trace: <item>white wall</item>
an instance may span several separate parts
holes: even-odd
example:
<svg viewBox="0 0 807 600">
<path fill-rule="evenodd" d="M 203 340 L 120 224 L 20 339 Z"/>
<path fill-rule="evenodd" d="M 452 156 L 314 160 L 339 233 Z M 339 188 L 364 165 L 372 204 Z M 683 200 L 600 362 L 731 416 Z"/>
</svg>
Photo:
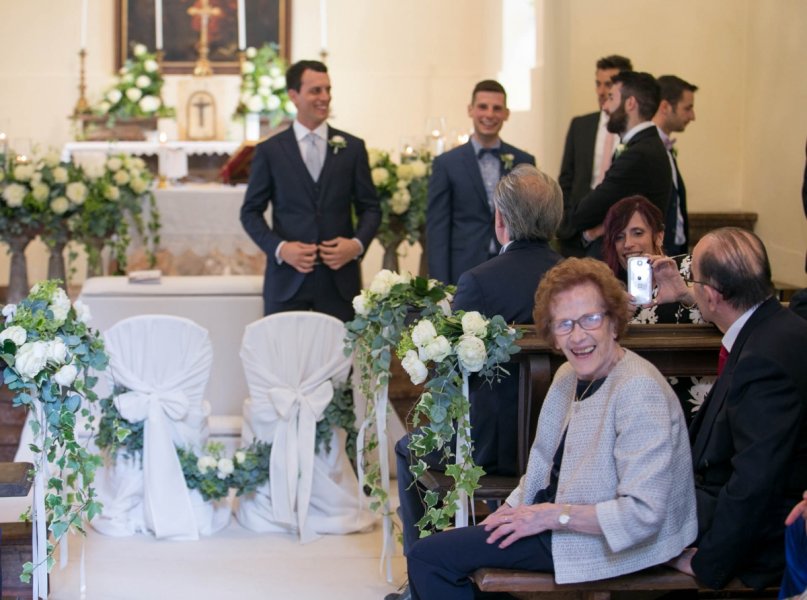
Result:
<svg viewBox="0 0 807 600">
<path fill-rule="evenodd" d="M 535 154 L 541 167 L 556 176 L 569 118 L 597 108 L 593 89 L 594 61 L 605 54 L 621 53 L 631 57 L 637 68 L 657 74 L 674 73 L 700 86 L 696 99 L 697 120 L 679 138 L 679 163 L 687 183 L 691 210 L 746 210 L 759 212 L 758 230 L 769 248 L 776 279 L 806 286 L 803 265 L 807 227 L 800 208 L 798 191 L 803 171 L 807 88 L 804 70 L 807 47 L 807 4 L 801 0 L 680 0 L 674 4 L 666 0 L 534 0 L 544 27 L 538 32 L 538 58 L 533 77 L 533 106 L 530 112 L 513 114 L 502 133 L 505 139 Z M 474 82 L 496 75 L 501 66 L 501 0 L 328 0 L 329 64 L 334 90 L 334 124 L 365 138 L 369 146 L 396 150 L 402 136 L 423 135 L 427 116 L 446 116 L 449 129 L 467 129 L 466 105 Z M 0 54 L 0 118 L 12 119 L 11 137 L 26 137 L 57 146 L 71 138 L 67 118 L 77 98 L 79 0 L 0 0 L 0 38 L 8 50 Z M 89 97 L 96 99 L 113 73 L 113 1 L 91 0 L 88 69 Z M 292 0 L 292 59 L 317 58 L 319 53 L 319 0 Z M 31 249 L 31 279 L 44 276 L 44 251 Z M 0 285 L 7 280 L 8 258 L 0 255 Z M 169 80 L 165 95 L 170 103 L 176 83 Z M 374 256 L 365 263 L 369 271 L 379 264 Z M 405 264 L 414 269 L 415 252 Z"/>
</svg>

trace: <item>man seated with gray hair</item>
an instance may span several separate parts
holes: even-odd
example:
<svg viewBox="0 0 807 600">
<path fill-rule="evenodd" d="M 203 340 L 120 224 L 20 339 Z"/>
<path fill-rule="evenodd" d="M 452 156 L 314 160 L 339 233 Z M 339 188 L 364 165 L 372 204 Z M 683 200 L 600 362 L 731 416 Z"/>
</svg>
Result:
<svg viewBox="0 0 807 600">
<path fill-rule="evenodd" d="M 500 180 L 494 194 L 496 237 L 503 247 L 499 255 L 460 275 L 453 305 L 454 310 L 477 311 L 489 317 L 499 314 L 509 323 L 531 325 L 535 291 L 544 274 L 562 258 L 548 246 L 562 217 L 562 193 L 556 181 L 531 165 L 520 164 Z M 517 476 L 517 411 L 518 379 L 517 366 L 513 363 L 504 366 L 511 374 L 491 386 L 475 376 L 470 381 L 471 432 L 474 448 L 473 459 L 490 474 Z M 396 444 L 398 483 L 403 525 L 404 554 L 408 552 L 419 536 L 416 524 L 424 514 L 422 495 L 409 470 L 411 461 L 408 434 Z M 443 468 L 439 463 L 439 456 L 426 457 L 426 462 L 433 468 Z"/>
</svg>

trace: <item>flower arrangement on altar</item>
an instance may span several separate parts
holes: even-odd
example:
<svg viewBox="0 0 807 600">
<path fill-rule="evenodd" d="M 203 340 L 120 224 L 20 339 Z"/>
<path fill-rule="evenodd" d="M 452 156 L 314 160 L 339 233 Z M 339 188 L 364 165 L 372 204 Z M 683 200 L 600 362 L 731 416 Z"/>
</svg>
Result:
<svg viewBox="0 0 807 600">
<path fill-rule="evenodd" d="M 436 492 L 428 490 L 423 498 L 428 510 L 417 525 L 422 532 L 429 533 L 447 528 L 457 510 L 461 491 L 471 497 L 484 470 L 474 464 L 469 436 L 470 428 L 467 377 L 474 372 L 490 383 L 509 373 L 501 365 L 521 349 L 515 343 L 521 336 L 521 332 L 509 327 L 502 317 L 497 315 L 489 319 L 475 311 L 458 311 L 452 314 L 438 313 L 421 319 L 404 331 L 396 351 L 413 384 L 425 384 L 425 388 L 411 414 L 412 424 L 427 423 L 412 434 L 409 448 L 417 462 L 409 468 L 417 479 L 429 468 L 423 457 L 438 450 L 446 464 L 445 471 L 454 481 L 452 489 L 440 500 Z M 462 431 L 464 443 L 458 443 L 456 450 L 451 446 Z"/>
<path fill-rule="evenodd" d="M 163 105 L 161 92 L 164 82 L 156 54 L 149 52 L 145 45 L 137 43 L 133 47 L 133 57 L 128 59 L 120 69 L 115 82 L 105 93 L 102 100 L 94 107 L 93 112 L 99 115 L 114 118 L 152 117 L 170 117 L 174 115 L 174 109 Z"/>
<path fill-rule="evenodd" d="M 289 98 L 286 88 L 285 72 L 287 67 L 285 60 L 278 53 L 278 47 L 274 44 L 265 44 L 259 49 L 250 46 L 245 53 L 246 57 L 241 66 L 242 77 L 239 100 L 234 117 L 242 117 L 249 113 L 256 113 L 268 117 L 272 127 L 276 127 L 283 119 L 292 118 L 296 113 L 296 108 Z"/>
<path fill-rule="evenodd" d="M 69 224 L 72 237 L 85 245 L 88 258 L 88 273 L 100 275 L 101 253 L 104 247 L 110 247 L 119 272 L 125 272 L 127 261 L 126 252 L 130 242 L 129 221 L 133 223 L 139 235 L 144 236 L 149 257 L 153 262 L 153 249 L 159 242 L 160 219 L 151 185 L 153 177 L 142 158 L 121 154 L 108 157 L 103 164 L 87 165 L 84 170 L 86 181 L 79 184 L 87 194 L 81 210 L 70 219 Z M 143 203 L 148 202 L 148 224 L 143 223 Z"/>
<path fill-rule="evenodd" d="M 4 365 L 3 382 L 13 394 L 12 405 L 29 408 L 29 422 L 35 438 L 31 448 L 35 456 L 34 504 L 32 514 L 35 526 L 44 529 L 45 525 L 56 542 L 68 531 L 84 533 L 84 519 L 90 520 L 101 511 L 92 486 L 99 459 L 78 442 L 76 434 L 77 415 L 89 416 L 89 405 L 98 399 L 92 388 L 97 380 L 89 371 L 100 372 L 106 368 L 108 361 L 99 333 L 87 327 L 91 312 L 80 301 L 72 304 L 58 281 L 50 280 L 35 285 L 28 296 L 18 304 L 4 306 L 2 310 L 3 320 L 0 324 L 0 362 Z M 45 557 L 36 553 L 45 550 L 41 548 L 34 554 L 34 561 L 26 563 L 21 578 L 29 582 L 31 575 Z M 47 566 L 52 566 L 53 543 L 47 542 Z"/>
<path fill-rule="evenodd" d="M 402 163 L 396 164 L 387 152 L 370 148 L 368 155 L 372 179 L 379 197 L 382 213 L 382 219 L 376 237 L 388 253 L 396 257 L 398 245 L 405 240 L 411 245 L 421 238 L 425 225 L 428 189 L 428 181 L 431 169 L 431 159 L 428 154 L 410 156 Z M 397 260 L 385 257 L 385 266 L 391 270 L 397 270 Z"/>
</svg>

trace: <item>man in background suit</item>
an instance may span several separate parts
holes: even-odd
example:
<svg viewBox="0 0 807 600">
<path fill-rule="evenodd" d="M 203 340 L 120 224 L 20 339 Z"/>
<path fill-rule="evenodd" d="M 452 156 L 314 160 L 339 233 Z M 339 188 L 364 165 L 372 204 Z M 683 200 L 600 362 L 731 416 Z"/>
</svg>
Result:
<svg viewBox="0 0 807 600">
<path fill-rule="evenodd" d="M 563 192 L 564 200 L 564 221 L 558 231 L 558 242 L 563 256 L 584 256 L 584 252 L 576 232 L 569 230 L 565 220 L 574 212 L 574 208 L 579 200 L 600 184 L 611 163 L 613 151 L 618 142 L 618 136 L 607 131 L 608 114 L 603 110 L 611 84 L 612 77 L 623 71 L 632 71 L 633 67 L 630 59 L 619 55 L 612 55 L 599 59 L 596 64 L 595 79 L 596 92 L 599 105 L 599 111 L 573 118 L 568 129 L 558 181 Z"/>
<path fill-rule="evenodd" d="M 672 172 L 667 152 L 652 121 L 660 102 L 659 86 L 654 77 L 648 73 L 624 71 L 612 78 L 612 85 L 604 108 L 609 116 L 607 127 L 610 132 L 619 134 L 621 142 L 616 148 L 615 157 L 601 184 L 581 199 L 568 220 L 570 230 L 582 237 L 581 242 L 588 256 L 601 258 L 602 223 L 610 207 L 622 198 L 632 195 L 644 195 L 665 214 L 672 187 Z"/>
<path fill-rule="evenodd" d="M 674 147 L 675 140 L 670 135 L 675 132 L 683 132 L 689 123 L 695 120 L 694 95 L 698 87 L 674 75 L 664 75 L 657 78 L 661 93 L 661 101 L 653 120 L 657 127 L 662 141 L 667 151 L 671 165 L 673 186 L 665 220 L 665 229 L 663 245 L 666 256 L 674 256 L 688 252 L 689 229 L 686 202 L 686 190 L 677 161 L 677 153 Z"/>
<path fill-rule="evenodd" d="M 720 374 L 690 427 L 698 514 L 699 534 L 695 544 L 670 563 L 712 588 L 723 588 L 735 575 L 750 587 L 758 589 L 779 582 L 784 568 L 785 518 L 807 488 L 807 370 L 803 367 L 807 349 L 807 322 L 780 305 L 774 296 L 769 262 L 763 243 L 751 232 L 730 227 L 712 231 L 700 240 L 693 251 L 691 291 L 685 293 L 696 302 L 704 318 L 712 322 L 724 333 Z M 658 275 L 678 273 L 670 259 Z"/>
<path fill-rule="evenodd" d="M 312 310 L 329 314 L 345 321 L 353 318 L 352 298 L 359 293 L 361 285 L 359 259 L 372 241 L 381 219 L 380 209 L 370 174 L 366 149 L 361 139 L 328 126 L 331 86 L 326 66 L 319 61 L 300 61 L 289 68 L 286 75 L 288 94 L 298 111 L 292 127 L 257 145 L 252 163 L 248 188 L 241 210 L 241 221 L 248 234 L 267 255 L 264 291 L 265 314 L 294 310 Z M 272 227 L 263 214 L 272 203 Z M 351 206 L 355 212 L 358 222 L 354 231 L 351 214 Z"/>
<path fill-rule="evenodd" d="M 488 317 L 500 315 L 508 322 L 518 324 L 531 324 L 535 291 L 544 274 L 562 258 L 548 246 L 562 217 L 562 193 L 557 183 L 549 176 L 530 165 L 521 164 L 499 181 L 494 194 L 496 236 L 502 247 L 502 253 L 466 272 L 460 277 L 453 305 L 454 310 L 477 311 Z M 470 381 L 470 414 L 474 461 L 489 473 L 510 476 L 517 475 L 517 412 L 518 378 L 517 364 L 507 364 L 505 368 L 511 373 L 492 386 L 475 376 Z M 420 536 L 415 525 L 425 512 L 410 470 L 409 435 L 396 444 L 398 482 L 405 554 Z M 438 455 L 428 459 L 430 466 L 440 468 Z"/>
<path fill-rule="evenodd" d="M 499 179 L 517 164 L 525 163 L 536 164 L 533 156 L 503 142 L 498 135 L 509 115 L 504 88 L 497 81 L 485 80 L 475 86 L 467 112 L 473 123 L 474 132 L 469 142 L 435 158 L 429 183 L 426 227 L 429 276 L 446 283 L 456 284 L 461 274 L 497 254 L 499 246 L 494 234 L 493 217 L 493 192 Z"/>
</svg>

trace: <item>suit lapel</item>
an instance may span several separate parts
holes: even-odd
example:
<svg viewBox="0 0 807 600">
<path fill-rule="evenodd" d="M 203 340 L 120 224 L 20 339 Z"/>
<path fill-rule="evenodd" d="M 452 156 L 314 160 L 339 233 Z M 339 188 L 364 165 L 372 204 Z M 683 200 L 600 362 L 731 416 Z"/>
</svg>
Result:
<svg viewBox="0 0 807 600">
<path fill-rule="evenodd" d="M 478 199 L 490 215 L 490 208 L 487 197 L 479 166 L 472 143 L 468 141 L 463 148 L 461 159 L 466 169 L 472 186 L 477 193 Z"/>
<path fill-rule="evenodd" d="M 301 152 L 292 126 L 278 135 L 281 145 L 294 171 L 294 177 L 301 181 L 308 192 L 309 198 L 313 203 L 316 199 L 315 181 L 314 183 L 303 160 Z"/>
</svg>

